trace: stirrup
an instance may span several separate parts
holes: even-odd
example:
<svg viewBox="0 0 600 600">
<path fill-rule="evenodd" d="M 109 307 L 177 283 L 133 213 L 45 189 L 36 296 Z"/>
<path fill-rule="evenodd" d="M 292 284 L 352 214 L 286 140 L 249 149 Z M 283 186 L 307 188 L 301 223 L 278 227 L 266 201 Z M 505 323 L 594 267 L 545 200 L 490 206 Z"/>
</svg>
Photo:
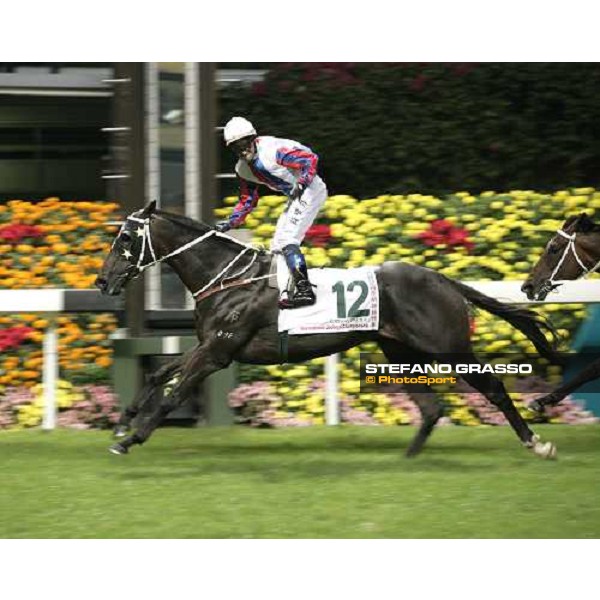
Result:
<svg viewBox="0 0 600 600">
<path fill-rule="evenodd" d="M 309 295 L 301 295 L 296 292 L 291 298 L 288 296 L 280 298 L 278 304 L 280 309 L 292 309 L 301 307 L 314 305 L 316 302 L 316 297 L 313 292 Z"/>
</svg>

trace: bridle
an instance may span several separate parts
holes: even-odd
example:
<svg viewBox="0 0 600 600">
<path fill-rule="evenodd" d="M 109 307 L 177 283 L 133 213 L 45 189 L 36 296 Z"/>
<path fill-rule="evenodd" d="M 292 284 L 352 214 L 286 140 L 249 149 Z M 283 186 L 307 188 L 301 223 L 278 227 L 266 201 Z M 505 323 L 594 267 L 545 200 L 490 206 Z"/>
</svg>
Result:
<svg viewBox="0 0 600 600">
<path fill-rule="evenodd" d="M 560 236 L 566 239 L 567 243 L 559 260 L 548 280 L 544 283 L 543 287 L 548 291 L 552 291 L 561 285 L 562 285 L 562 280 L 555 279 L 559 271 L 570 252 L 572 253 L 577 263 L 582 270 L 580 274 L 576 279 L 584 278 L 597 271 L 600 266 L 600 260 L 591 268 L 586 267 L 586 266 L 577 253 L 576 244 L 576 239 L 577 233 L 568 234 L 564 230 L 560 229 L 556 231 Z"/>
<path fill-rule="evenodd" d="M 194 299 L 202 294 L 222 278 L 220 283 L 222 290 L 226 281 L 239 277 L 248 271 L 256 261 L 260 250 L 252 246 L 239 241 L 230 236 L 212 229 L 161 257 L 157 257 L 152 242 L 150 227 L 150 217 L 141 218 L 131 214 L 126 219 L 121 231 L 123 230 L 128 220 L 142 225 L 142 231 L 137 230 L 138 235 L 142 237 L 142 246 L 136 264 L 131 266 L 133 278 L 137 277 L 146 269 L 184 252 L 200 244 L 211 237 L 221 237 L 232 241 L 242 249 L 228 264 L 203 287 L 192 293 Z M 237 273 L 224 277 L 235 264 L 245 255 L 252 251 L 252 256 L 249 262 Z M 250 278 L 244 281 L 248 283 L 271 277 L 272 274 Z M 147 248 L 150 253 L 151 261 L 143 263 Z"/>
</svg>

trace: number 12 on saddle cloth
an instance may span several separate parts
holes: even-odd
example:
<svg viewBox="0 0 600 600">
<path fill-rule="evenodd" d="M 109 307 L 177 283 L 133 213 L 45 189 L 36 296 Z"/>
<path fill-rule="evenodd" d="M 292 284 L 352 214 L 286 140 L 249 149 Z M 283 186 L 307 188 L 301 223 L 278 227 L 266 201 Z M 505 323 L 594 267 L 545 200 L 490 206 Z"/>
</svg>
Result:
<svg viewBox="0 0 600 600">
<path fill-rule="evenodd" d="M 309 269 L 309 280 L 315 287 L 317 301 L 314 305 L 293 309 L 279 310 L 278 331 L 294 335 L 317 333 L 331 333 L 361 330 L 377 330 L 379 326 L 379 291 L 374 267 L 361 267 L 350 269 L 337 269 L 329 268 Z M 278 283 L 280 294 L 284 293 L 287 287 L 289 270 L 285 264 L 278 263 Z"/>
</svg>

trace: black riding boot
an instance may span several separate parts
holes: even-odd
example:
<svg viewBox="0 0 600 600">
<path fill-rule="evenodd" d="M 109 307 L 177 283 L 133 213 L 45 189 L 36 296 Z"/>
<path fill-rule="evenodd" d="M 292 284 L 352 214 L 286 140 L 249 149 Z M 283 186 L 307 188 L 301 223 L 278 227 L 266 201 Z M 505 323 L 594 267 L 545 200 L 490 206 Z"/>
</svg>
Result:
<svg viewBox="0 0 600 600">
<path fill-rule="evenodd" d="M 291 309 L 315 304 L 316 300 L 316 296 L 309 281 L 306 263 L 302 253 L 298 245 L 288 245 L 282 250 L 291 273 L 295 288 L 293 294 L 289 297 L 280 299 L 279 303 L 279 307 L 283 309 Z"/>
</svg>

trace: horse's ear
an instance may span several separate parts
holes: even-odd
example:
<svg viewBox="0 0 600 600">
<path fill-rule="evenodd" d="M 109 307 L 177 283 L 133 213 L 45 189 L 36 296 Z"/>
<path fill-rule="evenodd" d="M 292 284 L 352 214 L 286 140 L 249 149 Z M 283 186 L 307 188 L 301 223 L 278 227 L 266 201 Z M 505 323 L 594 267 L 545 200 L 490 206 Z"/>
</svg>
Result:
<svg viewBox="0 0 600 600">
<path fill-rule="evenodd" d="M 155 212 L 156 206 L 156 200 L 152 200 L 146 205 L 140 214 L 140 217 L 146 218 L 148 217 Z"/>
<path fill-rule="evenodd" d="M 563 229 L 565 230 L 572 225 L 573 225 L 573 223 L 579 219 L 581 215 L 572 215 L 566 219 L 563 225 Z"/>
<path fill-rule="evenodd" d="M 577 231 L 584 233 L 589 233 L 595 229 L 595 224 L 591 218 L 586 213 L 582 213 L 579 217 L 577 225 Z"/>
</svg>

